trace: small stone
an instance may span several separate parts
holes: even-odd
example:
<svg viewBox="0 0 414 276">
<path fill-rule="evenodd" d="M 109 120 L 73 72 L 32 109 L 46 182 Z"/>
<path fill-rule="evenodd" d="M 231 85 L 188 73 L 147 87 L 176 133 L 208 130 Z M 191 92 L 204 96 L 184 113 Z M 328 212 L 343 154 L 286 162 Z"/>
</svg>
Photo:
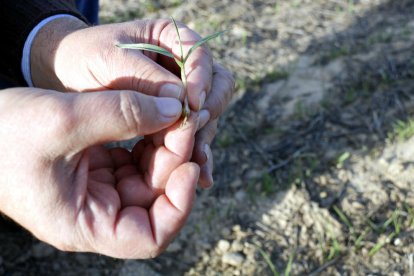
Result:
<svg viewBox="0 0 414 276">
<path fill-rule="evenodd" d="M 166 252 L 173 253 L 179 252 L 182 248 L 181 244 L 179 242 L 175 241 L 171 243 L 168 247 L 166 251 Z"/>
<path fill-rule="evenodd" d="M 230 229 L 226 228 L 223 228 L 221 232 L 221 235 L 225 237 L 229 236 L 231 233 Z"/>
<path fill-rule="evenodd" d="M 202 250 L 210 250 L 212 248 L 212 244 L 206 241 L 202 241 L 198 242 L 199 249 L 200 247 L 201 249 Z"/>
<path fill-rule="evenodd" d="M 322 191 L 322 193 L 321 191 L 319 195 L 321 199 L 324 199 L 328 197 L 328 193 L 326 191 Z"/>
<path fill-rule="evenodd" d="M 230 242 L 226 240 L 220 240 L 217 245 L 217 249 L 220 253 L 224 253 L 228 252 L 228 251 L 230 248 Z"/>
<path fill-rule="evenodd" d="M 355 201 L 351 203 L 352 208 L 356 210 L 364 210 L 365 206 L 359 202 L 357 201 Z"/>
<path fill-rule="evenodd" d="M 261 179 L 263 174 L 263 171 L 259 170 L 252 169 L 246 173 L 246 178 L 249 179 Z"/>
<path fill-rule="evenodd" d="M 234 270 L 236 271 L 233 271 L 233 275 L 236 276 L 242 275 L 240 274 L 242 273 L 238 270 Z"/>
<path fill-rule="evenodd" d="M 319 178 L 319 181 L 321 185 L 326 186 L 328 184 L 327 177 L 323 175 L 322 174 Z"/>
<path fill-rule="evenodd" d="M 45 258 L 51 256 L 55 251 L 55 249 L 51 246 L 45 243 L 41 242 L 40 242 L 32 246 L 32 255 L 36 258 Z"/>
<path fill-rule="evenodd" d="M 244 259 L 245 259 L 243 255 L 239 253 L 227 252 L 229 253 L 224 254 L 222 258 L 222 262 L 225 264 L 226 264 L 237 267 L 241 265 L 244 261 Z"/>
<path fill-rule="evenodd" d="M 240 190 L 236 192 L 235 195 L 236 200 L 241 202 L 245 200 L 247 196 L 246 192 L 244 190 Z"/>
<path fill-rule="evenodd" d="M 397 246 L 403 245 L 402 244 L 402 243 L 401 239 L 397 238 L 394 240 L 394 245 Z"/>
<path fill-rule="evenodd" d="M 233 232 L 238 233 L 236 232 L 241 232 L 241 226 L 237 224 L 238 225 L 234 225 L 232 228 Z"/>
<path fill-rule="evenodd" d="M 242 186 L 242 180 L 240 179 L 236 179 L 230 183 L 230 187 L 234 188 L 235 189 L 236 189 Z"/>
<path fill-rule="evenodd" d="M 231 250 L 234 252 L 242 252 L 244 248 L 244 245 L 239 241 L 233 241 L 231 245 Z"/>
<path fill-rule="evenodd" d="M 262 216 L 262 220 L 265 225 L 272 225 L 272 221 L 270 216 L 267 214 L 263 214 Z"/>
<path fill-rule="evenodd" d="M 79 264 L 81 264 L 83 266 L 88 266 L 90 264 L 90 260 L 88 256 L 88 255 L 80 253 L 76 254 L 75 253 L 75 258 Z"/>
<path fill-rule="evenodd" d="M 129 261 L 125 261 L 120 270 L 118 275 L 123 276 L 159 276 L 160 274 L 156 272 L 150 267 L 146 264 L 140 261 L 132 260 L 127 260 Z"/>
</svg>

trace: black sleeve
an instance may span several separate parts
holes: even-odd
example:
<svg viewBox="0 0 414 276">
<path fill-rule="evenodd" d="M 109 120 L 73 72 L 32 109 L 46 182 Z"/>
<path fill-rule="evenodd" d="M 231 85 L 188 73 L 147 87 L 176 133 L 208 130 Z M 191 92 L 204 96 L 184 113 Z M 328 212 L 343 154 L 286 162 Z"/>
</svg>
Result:
<svg viewBox="0 0 414 276">
<path fill-rule="evenodd" d="M 19 85 L 27 86 L 24 80 L 21 71 L 21 61 L 24 44 L 30 32 L 39 22 L 48 17 L 58 14 L 68 14 L 73 15 L 86 22 L 86 21 L 76 8 L 74 1 L 66 0 L 1 0 L 0 15 L 0 24 L 1 34 L 0 39 L 1 43 L 0 60 L 0 74 L 15 81 Z"/>
</svg>

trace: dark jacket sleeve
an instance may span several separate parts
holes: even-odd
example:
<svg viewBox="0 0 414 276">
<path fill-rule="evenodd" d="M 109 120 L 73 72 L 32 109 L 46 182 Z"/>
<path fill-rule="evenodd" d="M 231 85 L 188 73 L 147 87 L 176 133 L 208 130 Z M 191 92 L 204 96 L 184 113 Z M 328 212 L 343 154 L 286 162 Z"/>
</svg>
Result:
<svg viewBox="0 0 414 276">
<path fill-rule="evenodd" d="M 68 14 L 73 15 L 85 21 L 86 21 L 76 8 L 75 1 L 65 0 L 1 0 L 0 15 L 0 22 L 1 34 L 0 39 L 1 43 L 0 60 L 0 74 L 20 85 L 27 86 L 24 80 L 21 71 L 21 62 L 23 49 L 26 39 L 33 28 L 45 18 L 58 14 Z"/>
</svg>

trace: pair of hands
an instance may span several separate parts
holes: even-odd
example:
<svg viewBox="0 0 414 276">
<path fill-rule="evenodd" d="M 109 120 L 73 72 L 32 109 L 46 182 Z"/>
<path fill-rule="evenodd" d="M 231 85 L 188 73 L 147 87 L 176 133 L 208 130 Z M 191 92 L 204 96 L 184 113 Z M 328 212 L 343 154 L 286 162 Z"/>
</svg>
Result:
<svg viewBox="0 0 414 276">
<path fill-rule="evenodd" d="M 96 252 L 119 258 L 146 258 L 158 255 L 179 231 L 190 212 L 197 182 L 206 188 L 212 184 L 212 157 L 209 145 L 214 137 L 218 117 L 226 107 L 233 91 L 234 82 L 229 72 L 212 61 L 211 54 L 204 48 L 197 49 L 188 62 L 188 91 L 190 106 L 194 111 L 185 127 L 180 127 L 181 101 L 184 95 L 174 62 L 156 54 L 122 50 L 115 47 L 117 43 L 134 43 L 141 42 L 158 44 L 179 54 L 177 39 L 172 25 L 166 20 L 142 21 L 86 28 L 81 21 L 66 18 L 54 21 L 45 27 L 37 37 L 32 49 L 32 76 L 35 86 L 62 91 L 101 91 L 97 93 L 60 93 L 49 90 L 29 88 L 13 88 L 0 93 L 0 125 L 5 126 L 0 130 L 3 172 L 0 176 L 0 210 L 28 229 L 39 238 L 63 250 Z M 136 136 L 145 136 L 135 146 L 132 152 L 120 148 L 108 150 L 101 145 L 107 142 L 129 139 Z M 199 40 L 199 36 L 181 24 L 180 31 L 184 43 L 189 47 Z"/>
</svg>

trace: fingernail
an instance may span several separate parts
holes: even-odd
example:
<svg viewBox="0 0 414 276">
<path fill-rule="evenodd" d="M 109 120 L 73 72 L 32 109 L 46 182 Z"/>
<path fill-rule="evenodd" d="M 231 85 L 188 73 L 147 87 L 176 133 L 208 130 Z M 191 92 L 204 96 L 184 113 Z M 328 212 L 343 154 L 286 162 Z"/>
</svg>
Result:
<svg viewBox="0 0 414 276">
<path fill-rule="evenodd" d="M 210 159 L 209 156 L 211 152 L 211 150 L 208 144 L 205 144 L 204 147 L 203 151 L 206 157 L 206 160 L 209 160 Z"/>
<path fill-rule="evenodd" d="M 159 94 L 160 97 L 167 97 L 179 99 L 181 98 L 181 93 L 182 95 L 183 90 L 182 86 L 174 85 L 176 84 L 166 83 L 168 84 L 164 84 L 161 88 Z"/>
<path fill-rule="evenodd" d="M 197 110 L 201 110 L 204 105 L 206 98 L 206 92 L 204 91 L 202 91 L 200 95 L 199 104 L 199 109 Z"/>
<path fill-rule="evenodd" d="M 206 171 L 207 169 L 208 180 L 208 184 L 210 185 L 206 186 L 206 189 L 209 189 L 213 187 L 214 185 L 214 181 L 213 177 L 212 172 L 213 171 L 211 165 L 207 164 Z"/>
<path fill-rule="evenodd" d="M 170 120 L 179 117 L 181 113 L 182 107 L 181 103 L 176 99 L 168 98 L 156 98 L 155 101 L 160 115 L 166 119 L 168 121 L 172 121 Z"/>
<path fill-rule="evenodd" d="M 204 109 L 199 112 L 199 121 L 198 130 L 199 130 L 205 126 L 208 122 L 210 119 L 210 114 L 208 110 L 207 110 Z"/>
</svg>

